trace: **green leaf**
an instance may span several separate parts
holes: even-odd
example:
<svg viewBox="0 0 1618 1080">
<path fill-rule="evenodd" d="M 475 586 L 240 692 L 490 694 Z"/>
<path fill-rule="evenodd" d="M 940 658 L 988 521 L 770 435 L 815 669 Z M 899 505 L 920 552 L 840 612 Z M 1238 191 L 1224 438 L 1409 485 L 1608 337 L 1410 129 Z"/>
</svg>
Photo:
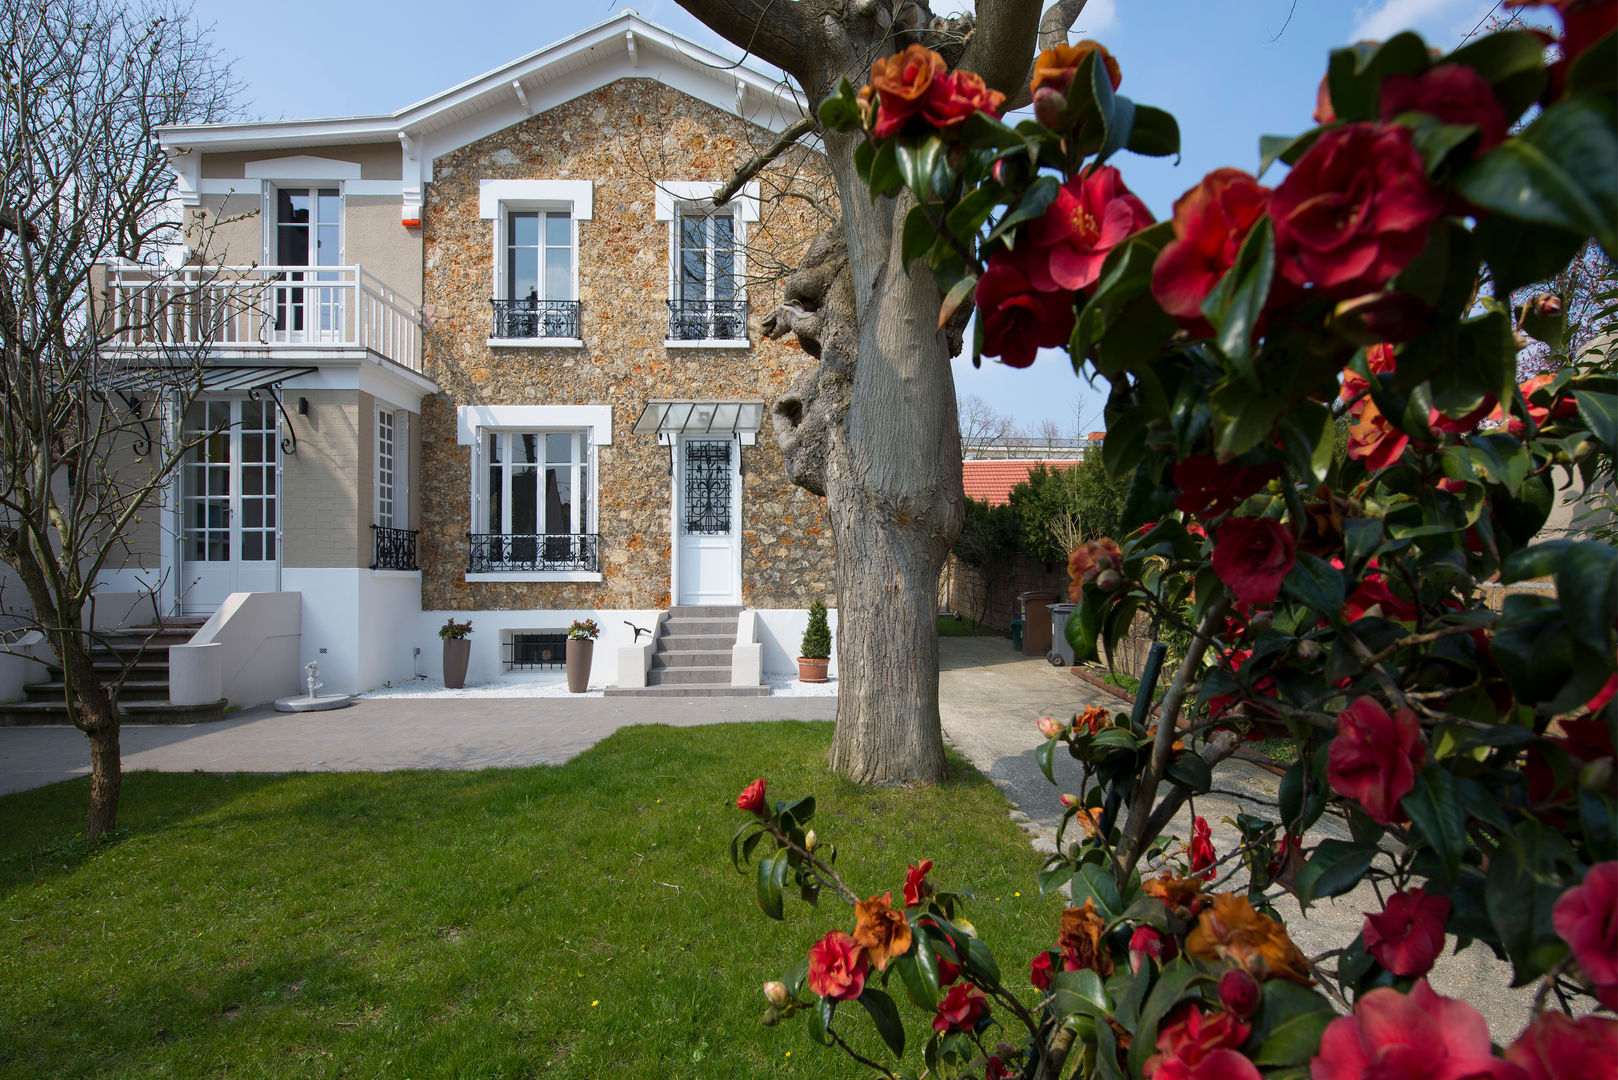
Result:
<svg viewBox="0 0 1618 1080">
<path fill-rule="evenodd" d="M 855 92 L 849 79 L 845 76 L 840 80 L 836 93 L 822 102 L 817 111 L 817 115 L 822 125 L 829 130 L 846 131 L 856 130 L 862 125 Z"/>
<path fill-rule="evenodd" d="M 1566 89 L 1570 94 L 1597 93 L 1613 94 L 1618 89 L 1618 34 L 1609 33 L 1574 58 L 1567 72 Z"/>
<path fill-rule="evenodd" d="M 1283 136 L 1265 135 L 1260 138 L 1261 159 L 1257 175 L 1260 178 L 1277 159 L 1288 165 L 1294 164 L 1317 140 L 1324 129 L 1317 128 L 1297 136 Z"/>
<path fill-rule="evenodd" d="M 835 999 L 823 998 L 810 1010 L 806 1030 L 809 1038 L 818 1044 L 827 1046 L 832 1045 L 832 1039 L 828 1033 L 835 1011 L 837 1003 Z"/>
<path fill-rule="evenodd" d="M 1281 980 L 1271 980 L 1265 984 L 1261 1020 L 1265 1029 L 1253 1055 L 1254 1063 L 1263 1066 L 1303 1065 L 1318 1053 L 1324 1028 L 1337 1016 L 1330 1003 L 1319 995 Z"/>
<path fill-rule="evenodd" d="M 1581 417 L 1596 439 L 1601 442 L 1610 455 L 1618 449 L 1618 395 L 1579 390 L 1573 395 Z"/>
<path fill-rule="evenodd" d="M 1211 768 L 1197 753 L 1187 752 L 1172 760 L 1166 770 L 1166 778 L 1188 789 L 1194 794 L 1203 794 L 1210 790 L 1212 782 Z"/>
<path fill-rule="evenodd" d="M 1529 456 L 1520 441 L 1501 432 L 1470 436 L 1468 443 L 1474 461 L 1486 471 L 1491 482 L 1500 484 L 1513 494 L 1519 491 L 1531 465 Z"/>
<path fill-rule="evenodd" d="M 898 1011 L 891 996 L 868 983 L 858 1000 L 870 1015 L 880 1036 L 896 1057 L 902 1057 L 905 1043 L 905 1030 Z"/>
<path fill-rule="evenodd" d="M 967 146 L 978 149 L 989 149 L 1004 150 L 1027 146 L 1027 140 L 1017 131 L 1000 120 L 980 111 L 972 114 L 958 129 L 958 136 Z"/>
<path fill-rule="evenodd" d="M 1506 837 L 1491 861 L 1484 886 L 1486 909 L 1514 969 L 1513 986 L 1523 986 L 1537 978 L 1566 953 L 1567 945 L 1556 935 L 1552 923 L 1552 910 L 1564 887 L 1571 882 L 1555 871 L 1558 863 L 1571 866 L 1574 861 L 1565 841 L 1553 830 L 1532 818 L 1523 820 L 1510 836 Z"/>
<path fill-rule="evenodd" d="M 988 238 L 992 241 L 1022 222 L 1041 216 L 1060 191 L 1060 184 L 1053 176 L 1043 175 L 1032 183 L 1018 203 L 997 221 Z"/>
<path fill-rule="evenodd" d="M 941 331 L 963 302 L 972 294 L 979 280 L 976 275 L 969 275 L 956 282 L 949 289 L 941 305 L 936 330 Z"/>
<path fill-rule="evenodd" d="M 1417 776 L 1414 788 L 1399 803 L 1409 816 L 1418 834 L 1440 858 L 1451 884 L 1458 880 L 1463 854 L 1470 845 L 1466 832 L 1466 814 L 1451 774 L 1441 766 L 1431 765 Z"/>
<path fill-rule="evenodd" d="M 1326 839 L 1321 842 L 1313 855 L 1299 873 L 1297 885 L 1300 903 L 1307 904 L 1315 899 L 1340 895 L 1354 888 L 1370 867 L 1379 850 L 1375 844 L 1350 842 L 1336 839 Z"/>
<path fill-rule="evenodd" d="M 1118 889 L 1110 873 L 1096 863 L 1086 863 L 1076 873 L 1072 882 L 1072 898 L 1075 906 L 1082 906 L 1085 899 L 1093 899 L 1097 911 L 1109 922 L 1119 917 L 1124 909 Z"/>
<path fill-rule="evenodd" d="M 1547 82 L 1544 60 L 1544 41 L 1535 33 L 1524 31 L 1508 31 L 1480 35 L 1451 54 L 1446 61 L 1472 67 L 1493 85 L 1495 96 L 1506 111 L 1508 122 L 1513 121 L 1531 104 L 1539 98 Z"/>
<path fill-rule="evenodd" d="M 1049 783 L 1055 784 L 1053 772 L 1053 757 L 1058 738 L 1052 737 L 1035 749 L 1036 763 Z"/>
<path fill-rule="evenodd" d="M 1609 655 L 1618 644 L 1618 632 L 1614 629 L 1618 621 L 1618 549 L 1597 541 L 1572 543 L 1562 551 L 1555 574 L 1558 596 L 1571 633 L 1589 646 Z"/>
<path fill-rule="evenodd" d="M 1266 217 L 1248 235 L 1239 251 L 1235 262 L 1203 301 L 1202 313 L 1216 329 L 1218 346 L 1221 352 L 1234 363 L 1237 371 L 1250 382 L 1257 377 L 1251 362 L 1251 344 L 1257 321 L 1270 291 L 1274 268 L 1274 230 Z"/>
<path fill-rule="evenodd" d="M 778 812 L 781 819 L 782 827 L 788 830 L 801 829 L 811 820 L 815 812 L 815 797 L 811 795 L 800 797 L 779 807 Z"/>
<path fill-rule="evenodd" d="M 1136 104 L 1134 108 L 1133 124 L 1127 143 L 1127 149 L 1136 154 L 1159 157 L 1180 154 L 1180 134 L 1176 118 L 1166 111 L 1151 106 Z"/>
<path fill-rule="evenodd" d="M 1057 1017 L 1063 1017 L 1076 1013 L 1081 1013 L 1105 1021 L 1112 1011 L 1112 1002 L 1099 975 L 1094 970 L 1082 969 L 1074 972 L 1060 972 L 1053 977 L 1053 1007 Z"/>
<path fill-rule="evenodd" d="M 1064 863 L 1039 872 L 1036 876 L 1036 883 L 1042 897 L 1058 890 L 1072 880 L 1075 871 L 1072 866 Z"/>
<path fill-rule="evenodd" d="M 906 185 L 921 200 L 925 201 L 934 198 L 932 181 L 933 171 L 939 159 L 941 140 L 936 136 L 929 136 L 916 142 L 902 141 L 896 147 L 897 164 Z"/>
<path fill-rule="evenodd" d="M 907 274 L 911 264 L 925 255 L 939 238 L 939 234 L 928 217 L 926 210 L 918 203 L 908 211 L 903 223 L 901 243 L 901 257 Z"/>
<path fill-rule="evenodd" d="M 973 189 L 958 203 L 949 210 L 945 218 L 945 226 L 953 235 L 964 238 L 977 233 L 997 204 L 998 192 L 991 186 L 985 185 Z"/>
<path fill-rule="evenodd" d="M 1340 617 L 1346 594 L 1343 573 L 1318 557 L 1307 552 L 1299 551 L 1293 568 L 1282 582 L 1284 592 L 1330 618 Z"/>
<path fill-rule="evenodd" d="M 1236 457 L 1252 449 L 1268 436 L 1278 419 L 1288 406 L 1288 400 L 1278 395 L 1266 395 L 1239 381 L 1233 380 L 1215 388 L 1209 399 L 1218 436 L 1215 449 L 1222 460 Z"/>
<path fill-rule="evenodd" d="M 1456 176 L 1456 189 L 1467 201 L 1480 208 L 1518 219 L 1593 237 L 1610 255 L 1618 251 L 1618 221 L 1613 209 L 1618 203 L 1618 120 L 1614 114 L 1614 102 L 1593 95 L 1561 101 L 1548 108 L 1527 130 L 1490 151 Z"/>
<path fill-rule="evenodd" d="M 904 176 L 899 166 L 897 149 L 895 141 L 889 140 L 882 143 L 875 151 L 871 163 L 868 183 L 872 200 L 897 194 L 904 187 Z"/>
<path fill-rule="evenodd" d="M 1418 35 L 1407 31 L 1396 35 L 1382 43 L 1366 43 L 1332 51 L 1329 64 L 1328 81 L 1333 109 L 1339 119 L 1346 121 L 1379 121 L 1379 87 L 1383 79 L 1392 74 L 1420 74 L 1430 63 L 1426 45 Z"/>
<path fill-rule="evenodd" d="M 757 891 L 759 905 L 766 915 L 777 920 L 783 919 L 782 890 L 789 866 L 788 857 L 790 853 L 789 849 L 783 848 L 759 861 L 757 875 Z"/>
</svg>

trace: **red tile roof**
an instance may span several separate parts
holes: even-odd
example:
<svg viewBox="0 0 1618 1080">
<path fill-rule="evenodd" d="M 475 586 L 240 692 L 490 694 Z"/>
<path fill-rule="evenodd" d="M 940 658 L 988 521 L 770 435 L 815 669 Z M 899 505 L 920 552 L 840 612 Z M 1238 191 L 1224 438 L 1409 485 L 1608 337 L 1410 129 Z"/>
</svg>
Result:
<svg viewBox="0 0 1618 1080">
<path fill-rule="evenodd" d="M 1042 465 L 1053 471 L 1063 469 L 1076 463 L 1071 460 L 969 460 L 962 463 L 964 488 L 966 496 L 991 505 L 1003 505 L 1009 502 L 1009 495 L 1013 487 L 1026 480 L 1033 466 Z"/>
</svg>

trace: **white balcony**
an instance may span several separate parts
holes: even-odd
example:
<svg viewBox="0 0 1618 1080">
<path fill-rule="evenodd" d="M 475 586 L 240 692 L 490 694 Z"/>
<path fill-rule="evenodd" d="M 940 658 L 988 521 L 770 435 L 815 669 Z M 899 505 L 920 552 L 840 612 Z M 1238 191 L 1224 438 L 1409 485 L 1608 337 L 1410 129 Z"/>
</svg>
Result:
<svg viewBox="0 0 1618 1080">
<path fill-rule="evenodd" d="M 419 373 L 421 369 L 421 310 L 360 266 L 190 266 L 163 273 L 111 266 L 106 268 L 106 307 L 103 316 L 115 330 L 109 349 L 158 354 L 203 348 L 211 358 L 315 357 L 359 349 Z"/>
</svg>

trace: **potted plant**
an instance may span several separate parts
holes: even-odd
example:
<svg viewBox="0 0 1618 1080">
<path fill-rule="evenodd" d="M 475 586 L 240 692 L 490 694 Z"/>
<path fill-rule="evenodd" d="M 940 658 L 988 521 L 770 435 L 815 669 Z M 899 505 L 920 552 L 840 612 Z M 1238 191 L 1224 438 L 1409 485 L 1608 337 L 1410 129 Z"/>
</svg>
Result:
<svg viewBox="0 0 1618 1080">
<path fill-rule="evenodd" d="M 569 691 L 573 693 L 584 693 L 588 686 L 593 656 L 593 645 L 600 632 L 598 624 L 592 619 L 575 620 L 567 629 L 568 639 L 566 649 L 567 679 Z"/>
<path fill-rule="evenodd" d="M 443 668 L 445 687 L 454 689 L 463 688 L 469 660 L 472 625 L 470 620 L 459 624 L 450 617 L 438 632 L 443 644 Z"/>
<path fill-rule="evenodd" d="M 823 683 L 828 681 L 828 670 L 831 645 L 831 635 L 827 619 L 827 608 L 821 600 L 817 599 L 810 606 L 808 623 L 802 639 L 798 664 L 800 682 L 809 683 Z"/>
</svg>

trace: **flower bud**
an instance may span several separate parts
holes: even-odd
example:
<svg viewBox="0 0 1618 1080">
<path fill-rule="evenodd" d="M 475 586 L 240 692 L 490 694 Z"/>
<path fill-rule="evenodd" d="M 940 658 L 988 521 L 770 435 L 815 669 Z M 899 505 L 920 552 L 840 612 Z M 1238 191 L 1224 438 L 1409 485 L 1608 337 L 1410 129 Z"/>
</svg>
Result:
<svg viewBox="0 0 1618 1080">
<path fill-rule="evenodd" d="M 1604 757 L 1589 762 L 1579 771 L 1578 782 L 1581 789 L 1599 794 L 1610 793 L 1614 775 L 1614 758 Z"/>
<path fill-rule="evenodd" d="M 1273 622 L 1273 612 L 1267 609 L 1255 613 L 1248 621 L 1249 628 L 1255 632 L 1261 632 L 1269 628 Z"/>
<path fill-rule="evenodd" d="M 1065 808 L 1072 808 L 1079 804 L 1080 800 L 1077 796 L 1070 794 L 1062 794 L 1058 796 L 1059 803 Z"/>
<path fill-rule="evenodd" d="M 766 1009 L 761 1020 L 761 1025 L 767 1027 L 772 1027 L 777 1026 L 781 1018 L 781 1011 L 772 1005 Z"/>
<path fill-rule="evenodd" d="M 1095 586 L 1103 592 L 1115 591 L 1124 585 L 1124 578 L 1120 572 L 1110 568 L 1100 572 L 1095 579 Z"/>
<path fill-rule="evenodd" d="M 1531 301 L 1532 314 L 1547 318 L 1554 318 L 1562 314 L 1563 306 L 1561 298 L 1553 293 L 1542 293 Z"/>
<path fill-rule="evenodd" d="M 804 846 L 806 851 L 813 852 L 817 845 L 817 837 L 813 829 L 810 829 L 805 836 L 805 842 Z"/>
<path fill-rule="evenodd" d="M 1321 650 L 1319 643 L 1311 639 L 1303 639 L 1298 642 L 1296 651 L 1299 659 L 1305 662 L 1312 662 L 1319 657 Z"/>
<path fill-rule="evenodd" d="M 1039 123 L 1048 129 L 1059 132 L 1064 126 L 1063 117 L 1067 104 L 1065 97 L 1061 92 L 1051 87 L 1042 87 L 1033 94 L 1033 100 L 1035 116 Z"/>
<path fill-rule="evenodd" d="M 776 981 L 763 983 L 763 994 L 772 1007 L 783 1008 L 788 1004 L 790 999 L 787 989 L 782 982 Z"/>
<path fill-rule="evenodd" d="M 1055 738 L 1062 732 L 1062 725 L 1049 716 L 1043 716 L 1037 722 L 1037 727 L 1041 734 L 1047 738 Z"/>
<path fill-rule="evenodd" d="M 1261 992 L 1257 981 L 1246 970 L 1234 968 L 1225 972 L 1218 982 L 1218 994 L 1225 1009 L 1236 1018 L 1244 1020 L 1254 1015 L 1260 1004 Z"/>
</svg>

